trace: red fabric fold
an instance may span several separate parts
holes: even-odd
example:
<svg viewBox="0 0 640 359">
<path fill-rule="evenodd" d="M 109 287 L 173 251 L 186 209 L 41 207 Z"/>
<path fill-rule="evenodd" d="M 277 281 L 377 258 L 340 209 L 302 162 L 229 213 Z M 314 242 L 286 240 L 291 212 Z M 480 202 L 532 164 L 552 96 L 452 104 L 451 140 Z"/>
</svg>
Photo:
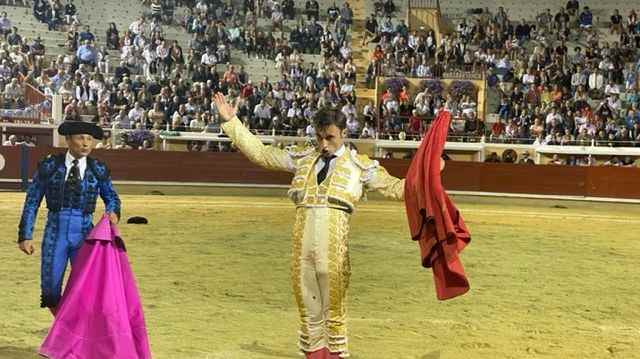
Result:
<svg viewBox="0 0 640 359">
<path fill-rule="evenodd" d="M 458 255 L 470 241 L 470 235 L 458 210 L 448 196 L 441 184 L 440 161 L 444 148 L 451 117 L 449 111 L 441 110 L 423 140 L 411 164 L 406 177 L 405 190 L 405 205 L 412 239 L 418 241 L 420 249 L 423 267 L 432 268 L 437 296 L 438 300 L 446 300 L 466 293 L 469 289 L 469 283 Z"/>
</svg>

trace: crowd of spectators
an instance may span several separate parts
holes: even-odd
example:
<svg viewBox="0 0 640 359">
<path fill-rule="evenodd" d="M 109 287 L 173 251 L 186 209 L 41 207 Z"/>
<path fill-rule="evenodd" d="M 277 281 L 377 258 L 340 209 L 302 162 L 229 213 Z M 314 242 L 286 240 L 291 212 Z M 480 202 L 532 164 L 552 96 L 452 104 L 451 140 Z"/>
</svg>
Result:
<svg viewBox="0 0 640 359">
<path fill-rule="evenodd" d="M 450 135 L 463 139 L 518 143 L 557 144 L 634 145 L 640 141 L 637 83 L 640 25 L 633 11 L 625 16 L 614 10 L 607 24 L 617 41 L 604 40 L 590 9 L 573 0 L 555 13 L 546 8 L 532 21 L 510 18 L 506 9 L 476 11 L 458 22 L 456 31 L 437 40 L 434 31 L 422 28 L 412 32 L 398 16 L 393 0 L 376 1 L 374 13 L 367 19 L 365 44 L 374 43 L 365 80 L 371 81 L 377 76 L 405 76 L 435 78 L 449 71 L 485 72 L 489 83 L 499 93 L 500 103 L 480 119 L 475 94 L 432 93 L 429 88 L 410 95 L 404 87 L 386 90 L 378 106 L 370 102 L 360 114 L 355 111 L 356 70 L 349 37 L 354 15 L 348 3 L 334 4 L 322 13 L 316 0 L 306 2 L 245 0 L 242 7 L 232 7 L 228 1 L 214 0 L 181 1 L 147 0 L 148 10 L 123 30 L 112 23 L 106 32 L 104 46 L 99 46 L 89 25 L 80 23 L 73 1 L 34 1 L 33 15 L 52 29 L 65 31 L 65 55 L 48 58 L 41 40 L 24 41 L 5 14 L 0 16 L 0 29 L 4 36 L 0 61 L 0 80 L 5 108 L 21 106 L 21 82 L 29 83 L 47 94 L 61 94 L 65 100 L 64 118 L 91 119 L 105 127 L 131 129 L 157 134 L 160 130 L 219 132 L 216 109 L 210 95 L 220 90 L 238 103 L 239 117 L 257 133 L 301 135 L 313 135 L 309 120 L 320 106 L 340 108 L 347 117 L 349 137 L 360 138 L 418 139 L 437 109 L 446 105 L 454 114 Z M 279 76 L 253 81 L 243 66 L 233 65 L 232 53 L 244 53 L 248 58 L 264 59 L 265 66 L 275 69 Z M 166 30 L 177 25 L 191 38 L 184 51 L 179 42 L 167 37 Z M 184 16 L 174 14 L 179 7 L 187 7 Z"/>
<path fill-rule="evenodd" d="M 488 108 L 489 114 L 498 114 L 497 122 L 486 125 L 468 105 L 475 106 L 475 100 L 438 93 L 428 93 L 410 98 L 401 90 L 388 94 L 388 105 L 383 102 L 380 112 L 384 123 L 397 123 L 390 129 L 412 132 L 411 116 L 416 114 L 429 120 L 440 102 L 446 102 L 458 120 L 453 122 L 451 134 L 455 136 L 470 136 L 470 140 L 477 140 L 484 135 L 486 140 L 513 143 L 602 145 L 607 146 L 635 146 L 640 144 L 640 116 L 638 109 L 637 75 L 640 64 L 637 50 L 640 43 L 640 27 L 634 10 L 624 18 L 618 10 L 613 10 L 605 31 L 600 30 L 590 9 L 575 0 L 571 0 L 554 14 L 551 9 L 545 9 L 532 21 L 511 18 L 503 7 L 493 14 L 487 9 L 476 11 L 460 21 L 455 32 L 437 41 L 434 33 L 426 28 L 411 33 L 401 20 L 393 22 L 390 16 L 385 16 L 380 24 L 373 15 L 367 21 L 367 30 L 377 45 L 372 53 L 368 72 L 370 76 L 405 76 L 435 78 L 449 71 L 486 71 L 488 82 L 497 92 L 500 100 L 497 108 Z M 399 106 L 403 111 L 398 114 L 402 121 L 393 121 Z M 609 31 L 616 38 L 600 36 Z M 400 106 L 413 101 L 413 106 Z M 425 105 L 422 98 L 429 99 Z"/>
<path fill-rule="evenodd" d="M 354 85 L 356 69 L 353 64 L 347 35 L 353 20 L 353 13 L 348 4 L 330 7 L 325 15 L 319 13 L 320 6 L 316 0 L 307 1 L 304 8 L 296 8 L 292 0 L 278 2 L 245 0 L 242 8 L 233 8 L 228 1 L 206 0 L 176 2 L 153 0 L 146 3 L 150 8 L 122 32 L 112 22 L 105 35 L 105 47 L 96 46 L 96 38 L 88 25 L 80 25 L 76 18 L 53 28 L 66 30 L 65 48 L 69 51 L 47 63 L 43 53 L 23 70 L 26 79 L 46 93 L 62 95 L 65 103 L 64 116 L 68 119 L 92 119 L 105 127 L 132 129 L 157 133 L 160 129 L 175 131 L 219 131 L 216 108 L 210 100 L 213 93 L 220 91 L 232 97 L 238 104 L 240 118 L 257 132 L 306 135 L 312 130 L 308 120 L 320 106 L 340 106 L 350 117 L 350 123 L 356 122 Z M 244 67 L 231 64 L 232 50 L 245 52 L 249 56 L 263 59 L 278 70 L 279 78 L 252 82 Z M 187 49 L 183 50 L 178 41 L 167 38 L 165 31 L 172 21 L 176 6 L 186 6 L 186 13 L 178 22 L 190 39 Z M 39 1 L 34 6 L 34 15 L 43 22 L 59 24 L 59 20 L 51 21 L 51 13 L 57 14 L 57 4 Z M 317 62 L 305 62 L 303 53 L 319 54 Z"/>
</svg>

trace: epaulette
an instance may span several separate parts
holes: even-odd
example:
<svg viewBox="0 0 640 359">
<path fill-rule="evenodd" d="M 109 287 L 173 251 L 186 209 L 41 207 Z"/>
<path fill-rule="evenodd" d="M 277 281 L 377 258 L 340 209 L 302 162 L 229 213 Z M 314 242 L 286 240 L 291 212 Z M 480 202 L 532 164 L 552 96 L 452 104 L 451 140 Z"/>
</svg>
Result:
<svg viewBox="0 0 640 359">
<path fill-rule="evenodd" d="M 358 154 L 356 150 L 351 150 L 350 152 L 350 156 L 353 162 L 360 168 L 364 171 L 366 171 L 370 170 L 379 166 L 379 161 L 370 159 L 367 155 L 362 154 Z"/>
<path fill-rule="evenodd" d="M 59 165 L 64 163 L 64 154 L 60 154 L 52 155 L 54 154 L 49 154 L 38 163 L 37 168 L 40 178 L 47 178 L 53 174 L 53 173 Z"/>
<path fill-rule="evenodd" d="M 87 164 L 90 169 L 91 167 L 91 169 L 99 180 L 103 180 L 108 179 L 110 175 L 110 171 L 105 163 L 97 159 L 91 157 L 87 157 Z"/>
<path fill-rule="evenodd" d="M 306 143 L 303 145 L 294 145 L 288 146 L 285 150 L 291 157 L 296 158 L 301 158 L 307 156 L 311 154 L 315 151 L 315 147 L 314 146 L 309 144 L 310 143 Z"/>
</svg>

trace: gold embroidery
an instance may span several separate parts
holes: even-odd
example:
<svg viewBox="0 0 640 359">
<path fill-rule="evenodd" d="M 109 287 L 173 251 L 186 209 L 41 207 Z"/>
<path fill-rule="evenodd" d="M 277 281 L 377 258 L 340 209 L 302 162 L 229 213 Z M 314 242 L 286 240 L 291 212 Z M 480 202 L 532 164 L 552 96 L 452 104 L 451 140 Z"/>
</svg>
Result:
<svg viewBox="0 0 640 359">
<path fill-rule="evenodd" d="M 401 179 L 391 176 L 383 167 L 379 166 L 375 170 L 372 180 L 367 183 L 367 187 L 368 189 L 377 191 L 386 197 L 400 201 L 404 199 L 404 193 L 405 179 Z"/>
<path fill-rule="evenodd" d="M 302 243 L 304 235 L 304 229 L 306 221 L 306 212 L 304 208 L 298 208 L 296 211 L 296 216 L 292 236 L 292 252 L 291 275 L 292 284 L 294 296 L 299 309 L 301 321 L 300 340 L 304 342 L 304 338 L 308 338 L 308 329 L 302 319 L 307 316 L 304 304 L 301 285 L 302 276 L 301 269 L 301 263 Z"/>
<path fill-rule="evenodd" d="M 223 130 L 231 139 L 236 147 L 251 161 L 267 169 L 291 172 L 295 172 L 295 163 L 290 154 L 283 150 L 272 146 L 266 146 L 244 126 L 238 118 L 234 117 L 235 118 L 222 124 L 221 126 Z"/>
<path fill-rule="evenodd" d="M 328 253 L 329 277 L 329 316 L 326 320 L 326 325 L 328 333 L 328 347 L 331 352 L 338 352 L 347 355 L 347 342 L 346 309 L 345 305 L 347 288 L 348 288 L 350 275 L 350 266 L 348 248 L 349 215 L 342 211 L 334 210 L 330 210 L 329 215 L 329 249 Z"/>
</svg>

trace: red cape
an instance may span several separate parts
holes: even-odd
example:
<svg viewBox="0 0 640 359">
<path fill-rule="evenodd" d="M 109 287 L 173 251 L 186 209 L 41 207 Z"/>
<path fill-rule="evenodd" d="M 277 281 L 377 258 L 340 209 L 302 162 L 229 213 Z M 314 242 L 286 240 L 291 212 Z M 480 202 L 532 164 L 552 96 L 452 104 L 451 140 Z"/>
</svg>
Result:
<svg viewBox="0 0 640 359">
<path fill-rule="evenodd" d="M 469 289 L 469 284 L 460 261 L 458 255 L 470 240 L 470 235 L 458 210 L 448 196 L 441 183 L 440 162 L 446 140 L 451 116 L 448 111 L 441 110 L 423 140 L 411 164 L 406 177 L 405 190 L 405 203 L 412 239 L 419 243 L 423 267 L 432 268 L 433 272 L 437 298 L 441 300 L 449 299 L 466 293 Z"/>
</svg>

